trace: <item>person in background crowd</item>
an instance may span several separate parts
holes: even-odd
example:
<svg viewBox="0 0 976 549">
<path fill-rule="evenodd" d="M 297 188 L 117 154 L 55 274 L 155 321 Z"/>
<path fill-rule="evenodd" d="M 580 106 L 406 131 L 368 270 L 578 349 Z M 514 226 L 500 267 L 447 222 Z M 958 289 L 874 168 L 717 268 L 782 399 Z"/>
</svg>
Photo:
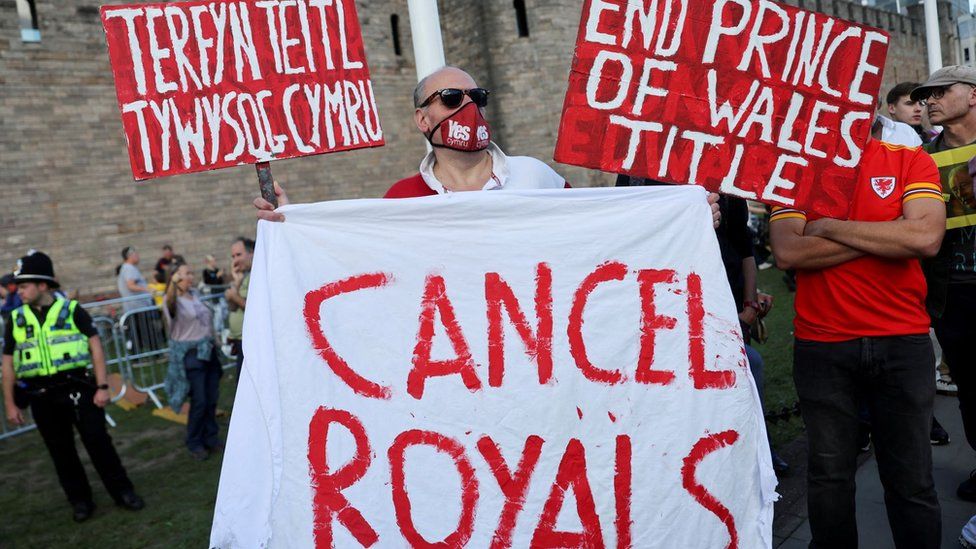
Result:
<svg viewBox="0 0 976 549">
<path fill-rule="evenodd" d="M 204 285 L 209 286 L 219 286 L 224 284 L 224 274 L 217 264 L 215 257 L 209 254 L 205 258 L 205 267 L 202 273 L 202 280 Z"/>
<path fill-rule="evenodd" d="M 163 342 L 159 312 L 155 310 L 134 312 L 142 309 L 155 306 L 151 290 L 137 266 L 140 260 L 140 255 L 132 246 L 126 246 L 121 253 L 124 261 L 118 269 L 117 286 L 121 297 L 139 296 L 139 299 L 133 299 L 122 301 L 123 312 L 132 314 L 126 322 L 125 335 L 127 348 L 131 351 L 138 353 L 155 349 L 161 346 Z"/>
<path fill-rule="evenodd" d="M 910 93 L 921 84 L 914 82 L 902 82 L 891 88 L 886 96 L 886 103 L 888 116 L 891 120 L 909 125 L 916 133 L 922 143 L 927 143 L 932 140 L 923 126 L 924 108 L 923 102 L 912 98 Z"/>
<path fill-rule="evenodd" d="M 161 306 L 163 301 L 164 294 L 166 287 L 166 280 L 165 275 L 161 276 L 159 272 L 153 272 L 153 281 L 147 284 L 147 288 L 152 295 L 153 301 L 156 306 Z"/>
<path fill-rule="evenodd" d="M 175 259 L 173 249 L 170 244 L 164 244 L 161 249 L 162 255 L 157 261 L 154 267 L 154 270 L 157 274 L 159 279 L 165 280 Z M 179 257 L 180 261 L 183 262 L 182 257 Z"/>
<path fill-rule="evenodd" d="M 958 388 L 959 405 L 967 441 L 976 450 L 976 360 L 972 351 L 972 342 L 976 340 L 976 243 L 972 227 L 947 230 L 936 258 L 923 262 L 928 288 L 927 308 L 953 380 Z M 911 99 L 925 103 L 930 123 L 941 125 L 944 131 L 924 147 L 930 153 L 941 152 L 976 143 L 976 68 L 956 64 L 933 72 L 926 82 L 911 92 Z M 976 502 L 976 470 L 956 488 L 958 497 L 967 501 Z"/>
<path fill-rule="evenodd" d="M 145 294 L 145 300 L 128 300 L 121 303 L 125 312 L 152 305 L 151 295 L 146 280 L 137 267 L 140 260 L 140 256 L 137 250 L 131 246 L 126 246 L 121 253 L 123 260 L 117 271 L 117 287 L 121 297 L 128 297 Z"/>
<path fill-rule="evenodd" d="M 241 374 L 243 362 L 243 355 L 242 338 L 244 317 L 253 259 L 254 241 L 242 236 L 234 240 L 231 246 L 232 268 L 232 281 L 230 286 L 225 292 L 225 296 L 230 312 L 228 318 L 228 325 L 229 331 L 228 340 L 237 363 L 237 375 L 239 380 Z"/>
<path fill-rule="evenodd" d="M 17 290 L 17 285 L 13 273 L 4 274 L 0 281 L 0 287 L 3 293 L 3 300 L 0 304 L 0 316 L 6 317 L 15 309 L 22 305 L 22 301 Z"/>
<path fill-rule="evenodd" d="M 170 358 L 166 384 L 170 407 L 178 414 L 188 391 L 190 404 L 186 438 L 186 446 L 192 457 L 200 461 L 208 459 L 210 453 L 223 450 L 223 444 L 218 436 L 219 429 L 216 420 L 216 410 L 219 393 L 219 383 L 222 373 L 217 342 L 213 335 L 212 313 L 208 307 L 200 301 L 193 288 L 194 276 L 188 265 L 175 263 L 164 297 L 163 313 L 169 327 L 170 343 L 169 354 Z"/>
<path fill-rule="evenodd" d="M 51 259 L 43 253 L 36 252 L 21 259 L 21 267 L 15 278 L 23 304 L 13 311 L 5 328 L 2 358 L 2 377 L 6 419 L 15 426 L 25 423 L 21 410 L 29 405 L 38 430 L 54 463 L 60 484 L 72 508 L 74 521 L 81 522 L 91 517 L 95 508 L 89 483 L 74 442 L 74 428 L 78 432 L 93 464 L 105 487 L 118 506 L 131 510 L 143 509 L 145 503 L 135 492 L 106 429 L 104 408 L 110 400 L 104 351 L 97 331 L 89 314 L 75 301 L 56 297 L 52 290 L 59 287 Z"/>
<path fill-rule="evenodd" d="M 877 114 L 876 120 L 881 123 L 882 127 L 880 140 L 888 143 L 911 147 L 916 147 L 924 144 L 918 134 L 910 125 L 890 119 L 883 115 Z"/>
<path fill-rule="evenodd" d="M 830 219 L 787 208 L 774 208 L 770 223 L 773 250 L 778 267 L 797 269 L 795 309 L 794 379 L 809 443 L 807 485 L 812 548 L 857 548 L 858 537 L 854 507 L 859 398 L 866 402 L 870 414 L 879 472 L 884 489 L 886 508 L 895 546 L 900 549 L 934 549 L 941 546 L 941 511 L 932 476 L 932 454 L 929 438 L 935 393 L 932 343 L 928 336 L 930 320 L 925 309 L 925 282 L 918 258 L 937 254 L 945 229 L 945 208 L 935 162 L 923 150 L 879 142 L 881 123 L 875 123 L 861 158 L 849 220 Z"/>
</svg>

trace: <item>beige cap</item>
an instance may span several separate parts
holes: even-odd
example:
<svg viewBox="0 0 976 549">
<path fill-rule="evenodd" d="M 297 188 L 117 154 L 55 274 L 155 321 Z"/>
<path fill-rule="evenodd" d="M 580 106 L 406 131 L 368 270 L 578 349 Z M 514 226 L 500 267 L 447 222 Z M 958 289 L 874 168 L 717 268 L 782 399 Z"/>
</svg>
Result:
<svg viewBox="0 0 976 549">
<path fill-rule="evenodd" d="M 976 68 L 965 65 L 950 65 L 942 68 L 931 74 L 927 81 L 913 90 L 910 95 L 911 100 L 916 101 L 927 98 L 930 93 L 932 88 L 937 88 L 951 85 L 957 83 L 964 83 L 976 86 Z"/>
</svg>

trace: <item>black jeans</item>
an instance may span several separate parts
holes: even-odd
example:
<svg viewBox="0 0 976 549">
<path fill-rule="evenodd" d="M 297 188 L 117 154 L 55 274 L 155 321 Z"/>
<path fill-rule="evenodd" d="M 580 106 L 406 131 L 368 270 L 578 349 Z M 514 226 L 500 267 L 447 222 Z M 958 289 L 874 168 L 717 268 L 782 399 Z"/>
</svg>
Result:
<svg viewBox="0 0 976 549">
<path fill-rule="evenodd" d="M 187 429 L 186 444 L 189 450 L 194 451 L 214 447 L 220 442 L 218 436 L 218 427 L 215 416 L 219 391 L 219 381 L 222 375 L 222 369 L 215 348 L 207 361 L 199 360 L 195 350 L 188 351 L 184 357 L 184 364 L 189 385 L 190 406 Z"/>
<path fill-rule="evenodd" d="M 92 501 L 92 491 L 75 445 L 74 432 L 76 428 L 96 470 L 109 494 L 118 502 L 121 494 L 134 489 L 114 447 L 106 428 L 104 410 L 93 404 L 94 388 L 79 382 L 52 387 L 31 397 L 31 411 L 38 429 L 53 460 L 60 484 L 67 498 L 72 504 Z"/>
<path fill-rule="evenodd" d="M 824 343 L 796 339 L 794 354 L 794 378 L 809 442 L 808 485 L 808 508 L 812 537 L 811 548 L 835 549 L 856 548 L 858 541 L 855 513 L 855 483 L 858 423 L 858 396 L 862 398 L 870 411 L 875 449 L 888 517 L 896 547 L 900 549 L 937 549 L 941 542 L 941 511 L 933 483 L 931 449 L 929 439 L 935 391 L 933 368 L 934 356 L 929 336 L 925 335 L 865 338 L 835 343 Z"/>
<path fill-rule="evenodd" d="M 957 395 L 967 441 L 972 448 L 976 450 L 976 367 L 973 350 L 976 345 L 976 286 L 953 284 L 948 289 L 948 297 L 942 317 L 937 319 L 933 318 L 933 326 L 940 344 L 953 381 L 958 387 Z"/>
</svg>

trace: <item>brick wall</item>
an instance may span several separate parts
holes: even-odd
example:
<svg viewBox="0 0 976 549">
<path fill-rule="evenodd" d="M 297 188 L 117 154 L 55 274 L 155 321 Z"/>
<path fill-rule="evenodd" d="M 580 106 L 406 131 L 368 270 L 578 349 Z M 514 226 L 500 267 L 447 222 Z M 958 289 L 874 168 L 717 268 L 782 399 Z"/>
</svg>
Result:
<svg viewBox="0 0 976 549">
<path fill-rule="evenodd" d="M 14 0 L 0 0 L 0 224 L 0 271 L 12 270 L 16 258 L 32 247 L 51 254 L 63 284 L 87 295 L 113 290 L 120 249 L 131 244 L 142 250 L 142 272 L 149 273 L 162 243 L 170 243 L 197 268 L 205 254 L 214 253 L 226 267 L 229 241 L 237 234 L 253 236 L 255 224 L 251 201 L 257 193 L 253 168 L 243 167 L 138 183 L 132 182 L 97 3 L 77 0 L 37 0 L 41 43 L 21 43 Z M 581 0 L 526 0 L 529 37 L 518 37 L 514 4 L 508 0 L 439 0 L 447 61 L 467 68 L 493 95 L 489 116 L 498 142 L 509 152 L 542 158 L 577 186 L 612 184 L 611 175 L 557 164 L 551 160 L 580 14 Z M 386 146 L 379 149 L 274 162 L 274 171 L 295 202 L 378 196 L 395 180 L 413 173 L 426 149 L 412 122 L 411 94 L 416 80 L 406 0 L 357 0 Z M 888 29 L 894 37 L 885 76 L 886 87 L 898 81 L 925 78 L 924 27 L 919 20 L 836 0 L 792 0 L 796 4 Z M 390 15 L 399 15 L 402 56 L 394 55 Z"/>
</svg>

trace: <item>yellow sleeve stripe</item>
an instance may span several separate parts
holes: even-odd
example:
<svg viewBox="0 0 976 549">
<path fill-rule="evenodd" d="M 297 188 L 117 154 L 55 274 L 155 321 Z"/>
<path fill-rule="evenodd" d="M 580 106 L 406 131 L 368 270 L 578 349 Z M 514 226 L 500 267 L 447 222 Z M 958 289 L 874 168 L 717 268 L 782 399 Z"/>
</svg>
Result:
<svg viewBox="0 0 976 549">
<path fill-rule="evenodd" d="M 806 220 L 806 216 L 803 212 L 796 210 L 781 210 L 772 213 L 770 217 L 770 222 L 775 221 L 786 219 L 799 219 Z"/>
<path fill-rule="evenodd" d="M 942 190 L 941 185 L 936 183 L 922 182 L 907 184 L 904 191 L 906 192 L 918 189 L 930 189 L 936 191 L 941 194 Z"/>
<path fill-rule="evenodd" d="M 934 189 L 930 188 L 920 188 L 918 189 L 910 190 L 903 193 L 903 198 L 909 196 L 917 194 L 931 194 L 936 195 L 942 197 L 943 193 L 939 190 Z"/>
<path fill-rule="evenodd" d="M 937 193 L 925 191 L 926 192 L 918 192 L 904 195 L 902 199 L 903 204 L 915 199 L 922 198 L 936 199 L 940 201 L 940 202 L 944 202 L 944 199 L 941 193 Z"/>
<path fill-rule="evenodd" d="M 888 149 L 892 151 L 905 150 L 913 151 L 918 149 L 920 147 L 913 147 L 901 145 L 880 141 L 881 145 Z"/>
</svg>

